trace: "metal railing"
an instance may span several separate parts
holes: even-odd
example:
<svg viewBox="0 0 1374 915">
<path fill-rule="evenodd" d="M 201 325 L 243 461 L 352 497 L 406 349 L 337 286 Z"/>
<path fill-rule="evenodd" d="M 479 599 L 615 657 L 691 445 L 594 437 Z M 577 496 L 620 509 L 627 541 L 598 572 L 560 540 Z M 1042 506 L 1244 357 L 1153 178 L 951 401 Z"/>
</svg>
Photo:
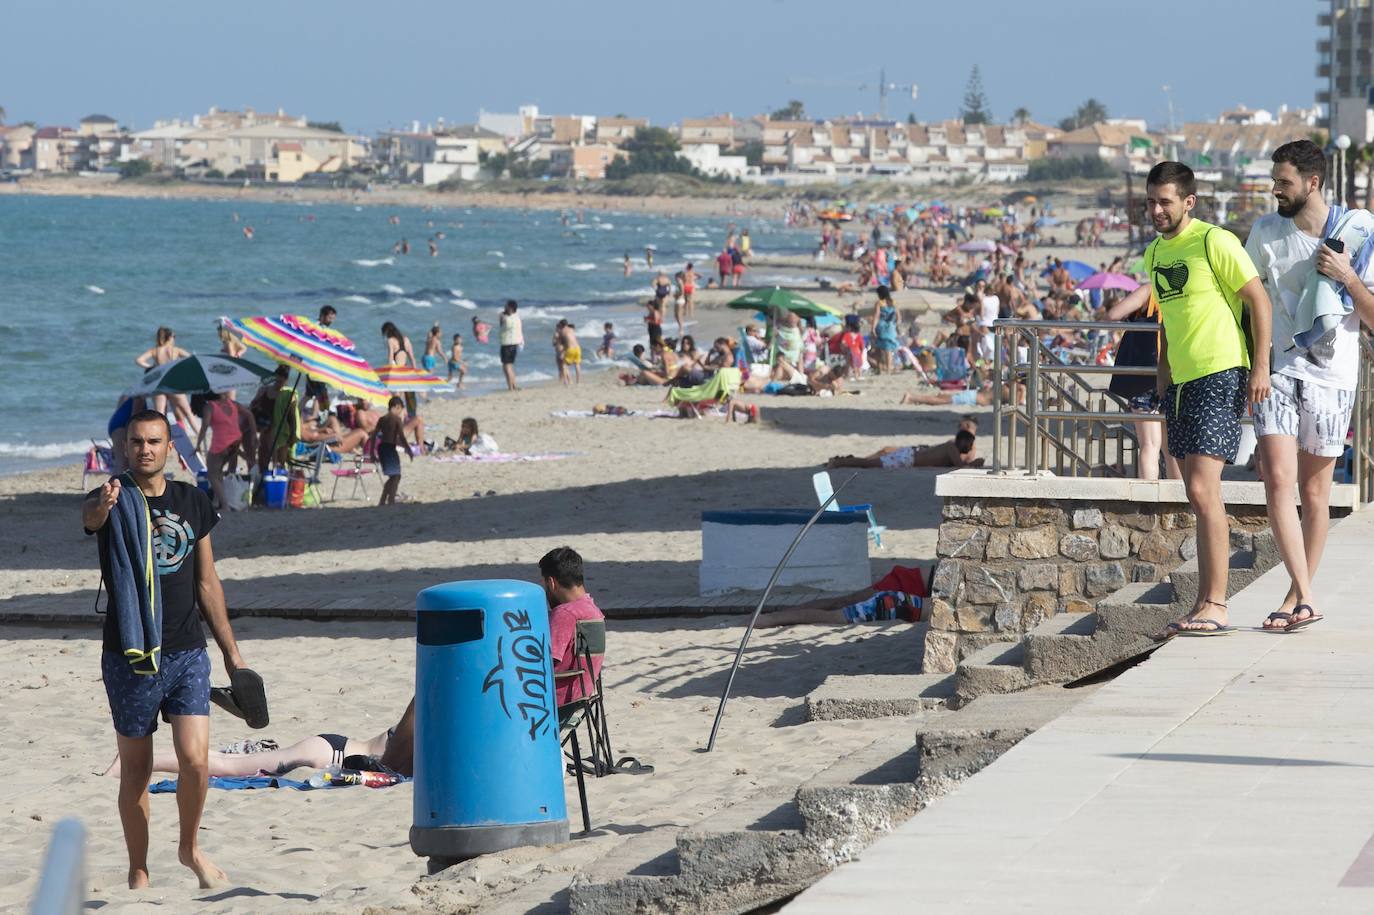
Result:
<svg viewBox="0 0 1374 915">
<path fill-rule="evenodd" d="M 1107 332 L 1127 330 L 1158 331 L 1159 324 L 1145 322 L 1070 321 L 1003 319 L 994 322 L 994 436 L 992 473 L 1002 474 L 1019 470 L 1032 475 L 1048 469 L 1061 476 L 1136 476 L 1139 448 L 1132 422 L 1161 422 L 1160 414 L 1131 414 L 1122 400 L 1098 383 L 1114 374 L 1155 376 L 1153 367 L 1120 367 L 1062 361 L 1039 337 L 1044 330 Z"/>
<path fill-rule="evenodd" d="M 1087 363 L 1064 362 L 1040 337 L 1045 330 L 1107 332 L 1160 330 L 1160 324 L 1146 322 L 1073 321 L 1001 319 L 994 322 L 993 451 L 991 474 L 1021 472 L 1032 475 L 1048 469 L 1060 476 L 1138 476 L 1139 445 L 1133 423 L 1163 421 L 1162 413 L 1130 413 L 1124 399 L 1107 391 L 1105 380 L 1114 375 L 1155 376 L 1155 368 L 1097 365 L 1089 352 Z M 1374 344 L 1362 333 L 1358 387 L 1352 420 L 1354 437 L 1348 470 L 1360 503 L 1374 502 Z M 1337 466 L 1338 482 L 1345 480 L 1345 467 Z"/>
</svg>

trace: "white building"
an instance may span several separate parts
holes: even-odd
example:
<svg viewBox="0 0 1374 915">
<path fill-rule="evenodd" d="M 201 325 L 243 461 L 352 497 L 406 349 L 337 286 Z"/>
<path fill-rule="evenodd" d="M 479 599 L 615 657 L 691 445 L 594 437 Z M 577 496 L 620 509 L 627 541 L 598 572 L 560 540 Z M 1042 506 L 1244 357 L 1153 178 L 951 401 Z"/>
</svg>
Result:
<svg viewBox="0 0 1374 915">
<path fill-rule="evenodd" d="M 715 177 L 742 178 L 751 173 L 757 174 L 759 169 L 750 167 L 744 155 L 722 155 L 720 146 L 715 143 L 684 143 L 677 155 L 692 164 L 694 168 L 706 175 Z"/>
</svg>

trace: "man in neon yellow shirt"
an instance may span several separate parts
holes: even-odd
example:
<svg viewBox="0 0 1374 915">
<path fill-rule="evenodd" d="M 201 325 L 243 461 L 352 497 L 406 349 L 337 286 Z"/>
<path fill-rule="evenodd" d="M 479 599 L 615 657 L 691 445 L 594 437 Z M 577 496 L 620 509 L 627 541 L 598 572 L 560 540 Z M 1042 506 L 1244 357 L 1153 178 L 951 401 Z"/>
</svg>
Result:
<svg viewBox="0 0 1374 915">
<path fill-rule="evenodd" d="M 1190 217 L 1197 200 L 1193 170 L 1179 162 L 1161 162 L 1147 175 L 1147 210 L 1158 236 L 1145 251 L 1146 266 L 1164 327 L 1160 342 L 1157 384 L 1165 415 L 1169 452 L 1181 462 L 1186 492 L 1195 514 L 1199 576 L 1198 598 L 1191 612 L 1163 629 L 1160 639 L 1180 634 L 1202 636 L 1230 634 L 1226 605 L 1229 541 L 1227 514 L 1220 492 L 1222 465 L 1233 460 L 1239 447 L 1240 423 L 1248 404 L 1263 401 L 1270 393 L 1271 304 L 1256 269 L 1238 238 L 1228 231 Z M 1249 310 L 1254 347 L 1253 364 L 1243 327 L 1243 310 Z"/>
</svg>

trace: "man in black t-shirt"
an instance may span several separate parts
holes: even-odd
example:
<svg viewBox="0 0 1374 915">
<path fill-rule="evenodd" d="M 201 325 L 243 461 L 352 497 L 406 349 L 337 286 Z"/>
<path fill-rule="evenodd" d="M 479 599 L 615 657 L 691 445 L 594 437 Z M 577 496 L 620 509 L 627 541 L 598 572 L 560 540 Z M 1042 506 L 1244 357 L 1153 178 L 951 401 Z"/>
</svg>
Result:
<svg viewBox="0 0 1374 915">
<path fill-rule="evenodd" d="M 82 505 L 82 523 L 88 534 L 96 533 L 103 579 L 112 581 L 110 514 L 130 478 L 146 500 L 153 522 L 152 540 L 162 598 L 161 650 L 156 674 L 139 674 L 124 656 L 118 623 L 118 608 L 111 607 L 105 623 L 102 658 L 102 672 L 117 737 L 121 771 L 119 810 L 129 856 L 129 888 L 148 886 L 147 854 L 150 811 L 147 788 L 153 764 L 153 735 L 160 712 L 170 723 L 180 768 L 177 794 L 180 817 L 179 861 L 194 871 L 204 889 L 227 882 L 227 876 L 199 850 L 197 835 L 208 783 L 209 703 L 210 666 L 199 618 L 203 615 L 223 655 L 225 669 L 231 674 L 246 669 L 228 619 L 222 586 L 215 569 L 210 534 L 218 519 L 206 494 L 188 484 L 166 480 L 163 470 L 169 455 L 170 429 L 163 414 L 147 410 L 131 417 L 127 430 L 128 476 L 111 480 L 88 495 Z"/>
</svg>

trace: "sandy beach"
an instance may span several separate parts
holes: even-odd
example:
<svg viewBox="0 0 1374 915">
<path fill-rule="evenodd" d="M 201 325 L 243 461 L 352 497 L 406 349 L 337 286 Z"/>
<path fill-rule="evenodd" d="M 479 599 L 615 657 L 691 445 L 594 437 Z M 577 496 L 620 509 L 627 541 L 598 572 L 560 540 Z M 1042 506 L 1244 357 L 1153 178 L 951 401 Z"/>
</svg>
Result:
<svg viewBox="0 0 1374 915">
<path fill-rule="evenodd" d="M 100 776 L 115 754 L 99 667 L 95 548 L 79 527 L 79 466 L 0 478 L 0 613 L 64 615 L 68 624 L 6 625 L 0 649 L 0 724 L 19 751 L 0 795 L 10 828 L 0 840 L 0 910 L 23 906 L 34 888 L 48 832 L 63 815 L 86 820 L 92 900 L 104 912 L 181 911 L 562 912 L 572 877 L 632 839 L 674 832 L 761 788 L 796 785 L 835 760 L 905 727 L 903 720 L 806 722 L 803 697 L 831 673 L 917 673 L 921 630 L 908 624 L 791 627 L 760 631 L 745 662 L 717 752 L 700 754 L 744 618 L 612 620 L 605 668 L 615 748 L 656 765 L 654 775 L 593 780 L 589 788 L 595 834 L 562 846 L 490 856 L 430 878 L 407 844 L 411 786 L 325 792 L 211 791 L 203 827 L 203 847 L 231 876 L 230 888 L 202 892 L 175 859 L 175 803 L 169 795 L 153 797 L 152 890 L 128 892 L 113 780 Z M 444 581 L 494 577 L 533 578 L 538 557 L 554 546 L 571 545 L 586 557 L 589 591 L 604 605 L 626 606 L 697 594 L 701 511 L 716 508 L 815 506 L 810 476 L 832 455 L 948 440 L 965 412 L 980 416 L 979 453 L 992 447 L 989 409 L 898 406 L 901 393 L 917 386 L 914 372 L 867 378 L 837 398 L 750 396 L 763 412 L 761 425 L 654 418 L 569 418 L 552 415 L 609 403 L 649 412 L 662 406 L 662 389 L 621 386 L 612 367 L 597 367 L 572 388 L 552 384 L 479 397 L 437 398 L 423 408 L 433 440 L 456 434 L 461 417 L 473 415 L 506 452 L 566 455 L 555 461 L 447 464 L 427 457 L 405 464 L 401 489 L 412 501 L 386 510 L 374 506 L 380 483 L 369 480 L 368 500 L 341 498 L 315 511 L 227 513 L 213 534 L 229 606 L 406 609 L 419 589 Z M 244 656 L 267 680 L 274 714 L 270 729 L 252 733 L 218 709 L 211 713 L 212 748 L 249 735 L 288 743 L 325 730 L 367 738 L 394 723 L 413 690 L 414 634 L 408 621 L 293 620 L 242 617 L 234 623 Z M 843 501 L 871 503 L 888 531 L 870 563 L 876 578 L 893 564 L 930 566 L 939 514 L 932 469 L 858 472 Z M 732 290 L 704 291 L 694 332 L 699 341 L 736 328 L 750 315 L 720 308 Z M 901 294 L 899 304 L 933 322 L 950 297 L 919 289 Z M 521 359 L 554 363 L 547 341 L 533 341 Z M 815 297 L 847 309 L 853 298 L 817 292 Z M 576 830 L 576 784 L 568 778 L 569 810 Z M 1119 248 L 1103 248 L 1084 259 L 1109 259 Z M 211 650 L 216 682 L 223 679 L 219 656 Z"/>
</svg>

